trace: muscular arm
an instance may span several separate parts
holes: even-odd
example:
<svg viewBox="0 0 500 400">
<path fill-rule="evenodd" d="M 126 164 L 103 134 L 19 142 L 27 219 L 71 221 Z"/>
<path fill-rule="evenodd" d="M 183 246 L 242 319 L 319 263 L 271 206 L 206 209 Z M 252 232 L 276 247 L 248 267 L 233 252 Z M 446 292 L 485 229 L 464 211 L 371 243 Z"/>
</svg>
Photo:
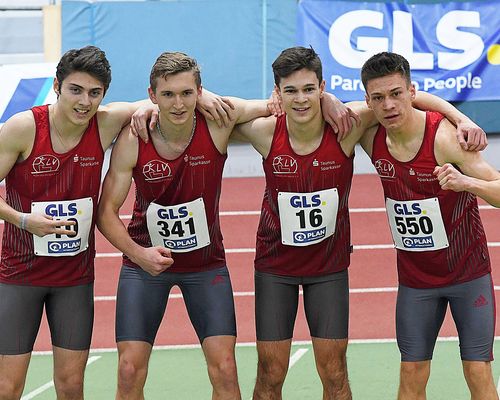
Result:
<svg viewBox="0 0 500 400">
<path fill-rule="evenodd" d="M 267 158 L 271 147 L 274 131 L 276 124 L 276 118 L 273 116 L 257 118 L 243 124 L 236 125 L 231 134 L 232 139 L 250 142 L 255 149 L 261 154 L 263 158 Z"/>
<path fill-rule="evenodd" d="M 259 118 L 270 115 L 266 100 L 246 100 L 238 98 L 229 97 L 228 100 L 233 104 L 232 117 L 228 124 L 222 127 L 216 126 L 214 122 L 208 121 L 209 128 L 212 133 L 213 140 L 220 152 L 226 153 L 230 135 L 233 140 L 239 140 L 250 141 L 248 137 L 244 136 L 237 138 L 234 137 L 234 127 Z"/>
<path fill-rule="evenodd" d="M 438 97 L 428 93 L 420 91 L 419 90 L 413 103 L 414 106 L 422 110 L 431 110 L 439 112 L 442 114 L 457 127 L 455 134 L 456 139 L 462 148 L 469 151 L 479 151 L 484 149 L 487 145 L 487 140 L 485 132 L 469 118 L 448 102 Z"/>
<path fill-rule="evenodd" d="M 33 115 L 31 111 L 27 111 L 15 115 L 8 120 L 3 126 L 0 131 L 0 181 L 4 179 L 15 165 L 19 161 L 26 159 L 31 151 L 35 135 L 35 125 Z M 74 231 L 65 229 L 64 226 L 75 225 L 74 221 L 61 220 L 57 221 L 46 215 L 33 213 L 23 213 L 13 208 L 6 202 L 4 198 L 0 197 L 0 218 L 7 222 L 22 228 L 38 236 L 44 236 L 48 234 L 56 234 L 73 235 Z"/>
<path fill-rule="evenodd" d="M 102 194 L 99 202 L 97 222 L 98 228 L 111 243 L 147 272 L 156 276 L 173 263 L 168 249 L 155 247 L 149 248 L 144 248 L 133 241 L 119 216 L 119 211 L 129 192 L 132 180 L 132 172 L 137 162 L 138 148 L 138 139 L 130 133 L 128 127 L 125 127 L 119 137 L 112 152 L 110 167 L 103 184 Z"/>
<path fill-rule="evenodd" d="M 108 148 L 120 132 L 124 126 L 128 124 L 134 112 L 143 106 L 147 106 L 152 104 L 150 99 L 130 103 L 126 102 L 115 102 L 100 106 L 97 113 L 102 145 L 104 150 Z M 146 142 L 148 141 L 147 131 L 139 132 L 141 138 Z"/>
<path fill-rule="evenodd" d="M 436 158 L 440 166 L 436 168 L 434 172 L 438 179 L 443 189 L 457 191 L 467 191 L 480 197 L 495 207 L 500 207 L 500 173 L 496 170 L 483 159 L 480 153 L 466 151 L 455 141 L 455 128 L 451 125 L 449 121 L 444 120 L 441 124 L 436 135 L 435 148 Z M 461 170 L 459 171 L 453 166 L 455 165 Z"/>
</svg>

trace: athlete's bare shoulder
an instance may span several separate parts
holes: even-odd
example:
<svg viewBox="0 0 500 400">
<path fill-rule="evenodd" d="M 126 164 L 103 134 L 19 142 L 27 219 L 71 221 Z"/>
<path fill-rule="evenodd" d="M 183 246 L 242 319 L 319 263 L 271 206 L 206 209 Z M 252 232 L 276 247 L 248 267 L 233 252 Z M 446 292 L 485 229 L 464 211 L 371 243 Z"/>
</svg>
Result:
<svg viewBox="0 0 500 400">
<path fill-rule="evenodd" d="M 30 110 L 18 113 L 9 118 L 6 122 L 0 129 L 0 146 L 7 148 L 13 151 L 17 151 L 18 153 L 22 153 L 32 146 L 36 129 L 34 117 L 32 112 Z"/>
</svg>

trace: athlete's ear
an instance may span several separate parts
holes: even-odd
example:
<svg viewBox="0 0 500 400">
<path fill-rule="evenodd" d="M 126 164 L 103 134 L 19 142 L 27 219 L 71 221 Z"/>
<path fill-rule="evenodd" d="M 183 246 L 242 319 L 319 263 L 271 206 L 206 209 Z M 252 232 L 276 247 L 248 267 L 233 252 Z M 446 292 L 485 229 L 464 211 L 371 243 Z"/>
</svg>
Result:
<svg viewBox="0 0 500 400">
<path fill-rule="evenodd" d="M 372 109 L 370 104 L 369 97 L 366 93 L 365 91 L 365 101 L 367 105 L 368 108 L 371 109 Z"/>
<path fill-rule="evenodd" d="M 414 84 L 411 84 L 410 87 L 410 91 L 411 101 L 413 102 L 415 100 L 416 94 L 416 89 Z"/>
<path fill-rule="evenodd" d="M 200 83 L 200 85 L 197 89 L 197 95 L 199 98 L 202 94 L 203 87 Z"/>
<path fill-rule="evenodd" d="M 151 87 L 149 87 L 148 90 L 148 94 L 150 99 L 154 104 L 158 104 L 155 93 Z"/>
<path fill-rule="evenodd" d="M 322 80 L 322 81 L 319 87 L 320 91 L 320 98 L 322 98 L 324 94 L 326 84 L 325 80 Z"/>
<path fill-rule="evenodd" d="M 58 80 L 56 79 L 58 78 L 54 78 L 53 83 L 53 89 L 57 96 L 58 98 L 60 94 L 60 85 Z"/>
</svg>

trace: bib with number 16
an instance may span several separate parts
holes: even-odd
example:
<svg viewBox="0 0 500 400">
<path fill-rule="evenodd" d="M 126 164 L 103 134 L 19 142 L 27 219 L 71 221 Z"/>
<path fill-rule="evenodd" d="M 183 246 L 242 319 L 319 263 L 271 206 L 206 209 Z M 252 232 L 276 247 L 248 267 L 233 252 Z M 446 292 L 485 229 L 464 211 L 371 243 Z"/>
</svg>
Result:
<svg viewBox="0 0 500 400">
<path fill-rule="evenodd" d="M 282 243 L 286 245 L 297 246 L 309 246 L 320 242 L 334 234 L 335 231 L 339 199 L 337 188 L 333 188 L 310 193 L 278 192 L 278 206 L 279 210 L 282 239 Z"/>
</svg>

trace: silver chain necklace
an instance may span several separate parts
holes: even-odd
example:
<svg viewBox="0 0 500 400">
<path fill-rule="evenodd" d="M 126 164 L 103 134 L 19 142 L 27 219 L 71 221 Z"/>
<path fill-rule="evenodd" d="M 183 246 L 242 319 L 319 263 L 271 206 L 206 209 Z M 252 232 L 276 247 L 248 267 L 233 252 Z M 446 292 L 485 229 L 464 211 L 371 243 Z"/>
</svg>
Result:
<svg viewBox="0 0 500 400">
<path fill-rule="evenodd" d="M 156 122 L 156 128 L 163 141 L 166 142 L 167 140 L 167 135 L 163 133 L 163 132 L 161 129 L 160 123 L 159 121 L 160 119 L 158 115 L 158 119 Z M 196 127 L 196 113 L 193 113 L 193 125 L 192 130 L 190 135 L 189 140 L 185 147 L 189 146 L 190 142 L 191 143 Z"/>
</svg>

